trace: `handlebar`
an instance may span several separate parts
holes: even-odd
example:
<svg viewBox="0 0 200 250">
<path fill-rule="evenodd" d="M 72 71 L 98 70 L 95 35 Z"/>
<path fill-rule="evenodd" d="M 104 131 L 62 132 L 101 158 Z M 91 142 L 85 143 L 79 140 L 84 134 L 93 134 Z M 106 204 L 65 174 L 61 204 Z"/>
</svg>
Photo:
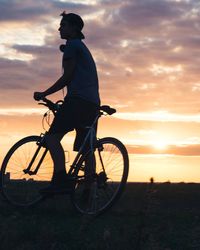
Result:
<svg viewBox="0 0 200 250">
<path fill-rule="evenodd" d="M 40 100 L 44 102 L 40 102 L 39 105 L 43 105 L 49 108 L 49 110 L 50 110 L 55 114 L 58 110 L 60 106 L 63 102 L 64 101 L 60 100 L 55 103 L 45 97 Z M 109 107 L 111 106 L 105 105 L 101 105 L 103 106 L 99 106 L 98 109 L 100 111 L 102 111 L 108 114 L 108 115 L 112 115 L 112 114 L 116 113 L 116 109 Z"/>
<path fill-rule="evenodd" d="M 59 109 L 61 102 L 64 102 L 62 101 L 61 100 L 55 103 L 44 97 L 45 98 L 43 98 L 40 100 L 44 102 L 40 102 L 37 104 L 42 105 L 43 105 L 49 108 L 49 111 L 50 109 L 53 113 L 55 112 Z"/>
</svg>

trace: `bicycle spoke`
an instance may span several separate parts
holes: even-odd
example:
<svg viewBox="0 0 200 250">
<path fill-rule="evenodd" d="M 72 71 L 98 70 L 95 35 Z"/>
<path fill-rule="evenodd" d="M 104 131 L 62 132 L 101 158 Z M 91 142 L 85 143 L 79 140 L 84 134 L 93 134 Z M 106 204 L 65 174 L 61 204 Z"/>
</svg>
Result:
<svg viewBox="0 0 200 250">
<path fill-rule="evenodd" d="M 99 141 L 99 150 L 95 150 L 95 160 L 96 176 L 94 180 L 92 185 L 96 184 L 96 188 L 92 187 L 90 191 L 90 198 L 88 203 L 85 202 L 82 195 L 84 188 L 86 181 L 78 184 L 73 195 L 72 200 L 74 205 L 76 209 L 82 213 L 97 215 L 105 211 L 114 204 L 114 203 L 119 197 L 122 192 L 126 182 L 128 174 L 128 156 L 127 152 L 125 148 L 117 139 L 111 138 L 104 138 Z"/>
<path fill-rule="evenodd" d="M 41 199 L 42 197 L 39 191 L 41 187 L 45 187 L 52 178 L 53 170 L 53 166 L 51 158 L 49 154 L 46 155 L 42 162 L 42 163 L 36 174 L 29 174 L 29 170 L 26 174 L 23 170 L 28 170 L 28 167 L 38 147 L 37 143 L 40 137 L 36 136 L 28 137 L 21 140 L 12 147 L 8 153 L 6 159 L 3 163 L 2 168 L 2 178 L 3 194 L 7 200 L 16 205 L 27 206 L 35 203 Z M 45 149 L 41 147 L 38 152 L 30 170 L 31 171 L 35 170 L 45 150 Z"/>
</svg>

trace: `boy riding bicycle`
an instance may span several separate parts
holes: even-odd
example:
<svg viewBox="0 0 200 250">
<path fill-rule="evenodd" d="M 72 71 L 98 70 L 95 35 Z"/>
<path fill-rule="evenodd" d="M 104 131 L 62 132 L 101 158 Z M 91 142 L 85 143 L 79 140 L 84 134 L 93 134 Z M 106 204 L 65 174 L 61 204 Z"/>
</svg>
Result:
<svg viewBox="0 0 200 250">
<path fill-rule="evenodd" d="M 54 163 L 54 174 L 50 186 L 41 191 L 45 193 L 55 193 L 65 191 L 71 187 L 71 183 L 68 179 L 65 167 L 65 158 L 64 151 L 61 144 L 61 140 L 66 133 L 75 129 L 76 131 L 76 137 L 73 150 L 78 151 L 87 132 L 85 128 L 86 126 L 90 126 L 95 119 L 100 101 L 98 79 L 95 63 L 90 52 L 86 46 L 82 41 L 84 37 L 82 30 L 84 23 L 80 16 L 73 13 L 66 14 L 64 11 L 61 15 L 62 17 L 60 24 L 59 30 L 61 38 L 67 40 L 64 48 L 62 61 L 63 71 L 63 75 L 49 88 L 43 92 L 34 92 L 34 100 L 39 100 L 62 89 L 63 87 L 67 87 L 67 94 L 64 100 L 64 102 L 54 119 L 50 129 L 48 133 L 45 137 L 45 142 L 48 148 Z M 90 169 L 93 162 L 93 157 L 91 154 L 87 160 L 86 164 Z"/>
</svg>

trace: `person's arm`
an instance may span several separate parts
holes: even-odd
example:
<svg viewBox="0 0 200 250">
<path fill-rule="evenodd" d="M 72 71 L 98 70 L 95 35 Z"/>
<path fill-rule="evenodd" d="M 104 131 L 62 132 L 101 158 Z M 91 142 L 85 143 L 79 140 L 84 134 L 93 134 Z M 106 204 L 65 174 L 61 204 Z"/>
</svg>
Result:
<svg viewBox="0 0 200 250">
<path fill-rule="evenodd" d="M 63 63 L 64 73 L 52 86 L 43 92 L 35 92 L 34 95 L 34 99 L 39 100 L 46 96 L 54 93 L 58 91 L 69 84 L 73 76 L 76 63 L 76 62 L 75 58 L 66 58 L 68 59 L 64 59 Z"/>
</svg>

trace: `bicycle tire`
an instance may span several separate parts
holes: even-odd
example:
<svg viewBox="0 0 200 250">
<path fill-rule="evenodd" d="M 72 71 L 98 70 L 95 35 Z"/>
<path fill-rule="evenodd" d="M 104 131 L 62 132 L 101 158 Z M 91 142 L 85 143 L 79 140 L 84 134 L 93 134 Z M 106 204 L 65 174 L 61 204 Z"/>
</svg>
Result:
<svg viewBox="0 0 200 250">
<path fill-rule="evenodd" d="M 1 171 L 1 190 L 5 200 L 14 205 L 23 207 L 30 206 L 40 201 L 43 197 L 40 193 L 40 189 L 44 188 L 48 185 L 52 178 L 53 172 L 53 166 L 51 158 L 49 152 L 46 154 L 44 159 L 43 159 L 37 174 L 33 175 L 24 172 L 33 156 L 39 146 L 38 144 L 42 137 L 38 136 L 29 136 L 22 139 L 12 146 L 5 157 L 2 164 Z M 33 163 L 33 168 L 37 165 L 42 155 L 46 149 L 42 146 L 38 149 L 38 153 Z"/>
<path fill-rule="evenodd" d="M 127 151 L 125 147 L 118 139 L 110 137 L 106 137 L 98 140 L 97 145 L 95 152 L 95 166 L 96 172 L 93 176 L 91 187 L 86 193 L 88 193 L 88 197 L 85 197 L 85 192 L 88 188 L 84 187 L 89 184 L 86 178 L 85 173 L 85 158 L 92 152 L 90 151 L 82 156 L 77 165 L 76 176 L 77 182 L 74 191 L 71 196 L 72 204 L 79 213 L 97 216 L 105 212 L 113 206 L 115 202 L 119 199 L 125 187 L 127 181 L 129 169 L 129 162 L 128 155 Z M 104 172 L 102 165 L 102 161 L 104 166 L 105 170 Z M 101 162 L 100 155 L 102 160 Z"/>
</svg>

